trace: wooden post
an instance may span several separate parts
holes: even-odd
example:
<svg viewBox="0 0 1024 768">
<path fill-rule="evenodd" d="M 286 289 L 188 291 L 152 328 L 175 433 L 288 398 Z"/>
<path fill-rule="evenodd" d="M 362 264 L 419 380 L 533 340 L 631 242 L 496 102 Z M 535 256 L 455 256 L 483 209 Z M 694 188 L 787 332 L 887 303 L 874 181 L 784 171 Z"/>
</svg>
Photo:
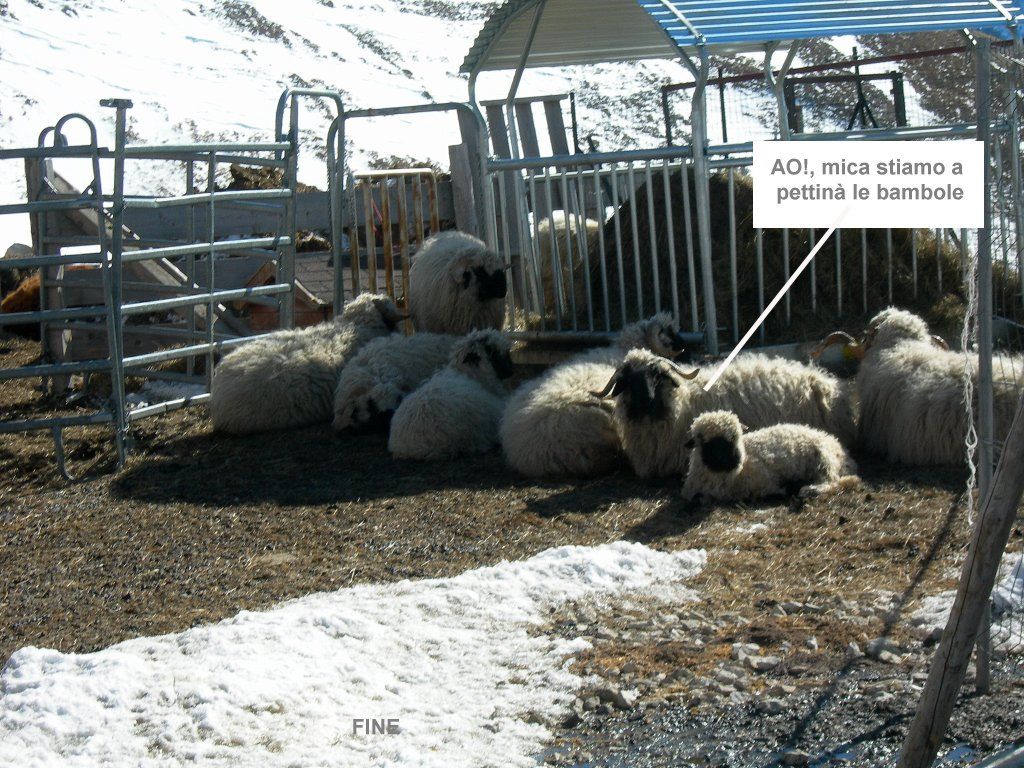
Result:
<svg viewBox="0 0 1024 768">
<path fill-rule="evenodd" d="M 449 150 L 452 186 L 452 194 L 455 219 L 457 229 L 481 238 L 483 234 L 477 217 L 469 156 L 466 144 L 448 146 Z"/>
<path fill-rule="evenodd" d="M 985 499 L 975 525 L 954 604 L 940 644 L 935 654 L 924 690 L 899 759 L 898 768 L 927 768 L 932 765 L 955 704 L 977 637 L 980 623 L 994 585 L 1002 555 L 1008 540 L 1024 488 L 1024 401 L 1022 397 L 1006 441 L 990 491 Z"/>
</svg>

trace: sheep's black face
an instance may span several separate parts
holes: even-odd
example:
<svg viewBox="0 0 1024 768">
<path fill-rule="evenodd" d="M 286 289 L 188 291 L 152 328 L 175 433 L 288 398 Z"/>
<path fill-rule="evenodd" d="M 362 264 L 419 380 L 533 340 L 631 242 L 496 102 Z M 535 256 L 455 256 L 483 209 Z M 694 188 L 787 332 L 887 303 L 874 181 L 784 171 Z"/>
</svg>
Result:
<svg viewBox="0 0 1024 768">
<path fill-rule="evenodd" d="M 650 370 L 633 370 L 627 366 L 622 369 L 616 381 L 612 394 L 622 396 L 627 418 L 631 420 L 651 419 L 656 420 L 664 418 L 668 415 L 671 392 L 676 386 L 675 382 L 656 371 Z"/>
<path fill-rule="evenodd" d="M 507 293 L 507 278 L 504 270 L 497 270 L 489 273 L 481 265 L 464 271 L 462 279 L 463 287 L 469 289 L 475 281 L 478 300 L 482 302 L 497 299 L 504 299 Z"/>
<path fill-rule="evenodd" d="M 740 455 L 737 446 L 732 442 L 721 436 L 716 436 L 700 443 L 700 453 L 703 464 L 711 471 L 724 473 L 733 471 L 740 465 Z"/>
<path fill-rule="evenodd" d="M 674 353 L 682 353 L 685 349 L 685 342 L 678 329 L 672 328 L 666 328 L 661 331 L 660 336 L 662 343 Z"/>
<path fill-rule="evenodd" d="M 485 349 L 489 361 L 498 379 L 503 380 L 511 377 L 514 372 L 514 366 L 512 362 L 511 355 L 508 350 L 494 348 L 490 345 L 486 345 Z"/>
</svg>

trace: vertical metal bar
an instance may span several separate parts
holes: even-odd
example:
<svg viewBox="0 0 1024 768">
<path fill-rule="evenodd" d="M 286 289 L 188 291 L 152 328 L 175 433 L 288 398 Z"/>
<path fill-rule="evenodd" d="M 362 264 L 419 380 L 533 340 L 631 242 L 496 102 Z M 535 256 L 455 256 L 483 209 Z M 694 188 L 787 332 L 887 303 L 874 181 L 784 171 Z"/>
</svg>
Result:
<svg viewBox="0 0 1024 768">
<path fill-rule="evenodd" d="M 327 166 L 331 223 L 331 262 L 333 266 L 333 279 L 332 306 L 336 315 L 340 315 L 344 302 L 344 281 L 342 255 L 343 220 L 345 172 L 344 124 L 345 116 L 342 112 L 332 124 L 328 132 L 327 147 L 328 159 Z M 359 235 L 354 225 L 349 229 Z"/>
<path fill-rule="evenodd" d="M 603 311 L 605 322 L 605 331 L 611 331 L 609 293 L 607 274 L 607 254 L 605 245 L 604 226 L 606 220 L 600 166 L 594 165 L 594 188 L 598 217 L 601 224 L 598 230 L 599 267 L 603 299 Z"/>
<path fill-rule="evenodd" d="M 987 498 L 992 485 L 994 465 L 994 444 L 993 339 L 993 294 L 991 240 L 992 213 L 991 188 L 991 151 L 992 139 L 990 127 L 991 81 L 990 41 L 981 37 L 975 47 L 976 60 L 977 138 L 983 145 L 984 168 L 983 185 L 983 227 L 977 231 L 978 305 L 978 322 L 977 326 L 979 359 L 978 380 L 979 413 L 978 418 L 978 487 L 980 500 Z M 978 638 L 976 666 L 976 688 L 979 693 L 988 693 L 990 685 L 991 631 L 988 621 L 983 620 Z M 962 235 L 962 246 L 966 248 L 966 238 Z"/>
<path fill-rule="evenodd" d="M 576 301 L 577 291 L 575 275 L 571 227 L 573 223 L 571 216 L 571 207 L 569 197 L 566 170 L 562 169 L 560 176 L 560 187 L 563 209 L 563 216 L 565 224 L 565 238 L 568 272 L 569 294 L 569 306 L 571 314 L 571 325 L 574 332 L 578 330 L 578 319 Z M 576 233 L 577 243 L 584 237 L 586 233 L 577 228 Z"/>
<path fill-rule="evenodd" d="M 293 95 L 290 102 L 289 125 L 289 141 L 291 145 L 288 151 L 288 158 L 285 178 L 288 189 L 291 193 L 285 200 L 285 226 L 289 244 L 280 248 L 280 261 L 278 271 L 278 281 L 291 287 L 288 292 L 281 294 L 280 311 L 280 328 L 294 328 L 295 292 L 295 262 L 297 231 L 296 206 L 297 184 L 297 168 L 299 149 L 299 137 L 297 96 Z"/>
<path fill-rule="evenodd" d="M 133 106 L 130 100 L 117 99 L 101 101 L 101 105 L 115 108 L 115 146 L 110 249 L 110 292 L 108 296 L 109 350 L 111 369 L 112 406 L 116 432 L 115 437 L 118 467 L 123 467 L 126 457 L 128 429 L 123 362 L 124 352 L 122 305 L 122 281 L 124 190 L 126 132 L 126 111 Z M 94 192 L 97 202 L 97 227 L 102 243 L 105 227 L 98 154 L 93 159 L 95 182 Z"/>
<path fill-rule="evenodd" d="M 1016 252 L 1016 270 L 1021 291 L 1020 300 L 1024 305 L 1024 197 L 1022 191 L 1021 155 L 1020 132 L 1021 128 L 1018 110 L 1020 107 L 1018 95 L 1020 64 L 1015 61 L 1012 65 L 1008 77 L 1009 106 L 1007 118 L 1009 124 L 1008 130 L 1010 166 L 1015 229 L 1014 248 Z M 1020 42 L 1015 45 L 1015 55 L 1020 53 Z"/>
<path fill-rule="evenodd" d="M 815 260 L 811 261 L 809 268 L 810 290 L 811 303 L 812 313 L 816 314 L 817 310 L 816 281 L 816 271 Z M 808 249 L 813 248 L 816 243 L 816 230 L 812 228 L 808 232 Z"/>
<path fill-rule="evenodd" d="M 423 244 L 424 238 L 424 221 L 422 207 L 422 193 L 421 191 L 422 177 L 417 177 L 413 180 L 412 195 L 412 200 L 417 249 Z"/>
<path fill-rule="evenodd" d="M 862 228 L 861 233 L 862 279 L 862 290 L 863 312 L 867 314 L 868 310 L 867 284 L 868 278 L 868 262 L 867 239 L 867 230 Z"/>
<path fill-rule="evenodd" d="M 505 180 L 505 174 L 500 172 L 494 175 L 498 186 L 498 199 L 495 209 L 495 216 L 499 210 L 503 212 L 502 221 L 503 248 L 505 253 L 509 254 L 511 250 L 508 216 L 504 214 L 509 210 L 507 203 Z M 526 276 L 526 271 L 528 267 L 525 254 L 520 253 L 520 298 L 524 321 L 528 318 L 530 309 L 527 291 Z M 543 325 L 543 313 L 541 313 L 542 323 Z"/>
<path fill-rule="evenodd" d="M 842 274 L 842 240 L 843 230 L 837 229 L 835 235 L 835 271 L 836 279 L 837 315 L 842 317 L 843 311 Z"/>
<path fill-rule="evenodd" d="M 782 228 L 782 252 L 783 282 L 788 281 L 790 274 L 790 230 L 787 228 Z M 785 324 L 788 326 L 791 322 L 791 297 L 789 292 L 787 291 L 784 298 L 784 312 Z"/>
<path fill-rule="evenodd" d="M 733 168 L 729 168 L 727 174 L 728 214 L 729 238 L 729 255 L 732 331 L 732 340 L 735 345 L 739 340 L 739 307 L 737 265 L 736 209 L 735 202 L 735 172 Z"/>
<path fill-rule="evenodd" d="M 661 293 L 659 263 L 660 249 L 657 243 L 654 216 L 653 188 L 651 166 L 651 160 L 646 160 L 645 165 L 645 170 L 647 197 L 648 223 L 648 230 L 650 249 L 650 258 L 652 270 L 652 278 L 654 294 L 654 313 L 661 313 Z"/>
<path fill-rule="evenodd" d="M 358 205 L 357 203 L 359 187 L 364 183 L 360 180 L 350 179 L 348 198 L 352 200 L 352 220 L 349 227 L 350 235 L 350 273 L 352 298 L 356 297 L 362 292 L 361 257 L 359 241 Z M 335 318 L 340 317 L 344 305 L 334 307 Z"/>
<path fill-rule="evenodd" d="M 673 310 L 673 316 L 680 325 L 682 321 L 680 313 L 678 282 L 678 270 L 675 246 L 675 236 L 669 167 L 670 161 L 666 157 L 662 164 L 662 178 L 663 182 L 664 210 L 668 243 L 670 275 Z"/>
<path fill-rule="evenodd" d="M 894 298 L 893 285 L 893 240 L 891 228 L 886 228 L 886 244 L 887 266 L 887 294 L 888 302 L 891 306 Z"/>
<path fill-rule="evenodd" d="M 581 235 L 577 238 L 578 248 L 582 258 L 584 287 L 587 310 L 587 331 L 595 331 L 591 278 L 590 249 L 590 238 L 587 226 L 586 196 L 580 167 L 578 165 L 575 170 L 576 191 L 578 202 L 576 209 L 577 223 L 577 231 Z"/>
<path fill-rule="evenodd" d="M 547 314 L 546 288 L 543 284 L 543 266 L 540 249 L 539 220 L 537 206 L 535 202 L 532 230 L 532 236 L 521 244 L 521 260 L 524 270 L 529 267 L 530 284 L 534 295 L 534 302 L 542 319 L 542 328 L 546 330 Z M 537 201 L 536 186 L 536 175 L 531 173 L 528 178 L 528 187 L 531 200 Z M 501 181 L 504 189 L 504 174 L 501 174 Z M 530 252 L 526 254 L 525 247 L 528 243 Z M 551 214 L 549 197 L 548 213 Z M 554 296 L 554 284 L 552 284 L 552 296 Z M 524 297 L 526 294 L 524 284 Z"/>
<path fill-rule="evenodd" d="M 402 299 L 401 305 L 404 312 L 408 315 L 409 307 L 409 281 L 410 247 L 408 225 L 408 205 L 406 197 L 407 181 L 405 176 L 399 176 L 397 180 L 398 188 L 397 195 L 399 226 L 399 242 L 401 265 Z M 405 335 L 410 335 L 413 331 L 411 318 L 404 321 Z"/>
<path fill-rule="evenodd" d="M 215 255 L 214 246 L 216 229 L 215 194 L 216 190 L 215 179 L 217 162 L 215 151 L 208 152 L 207 166 L 209 202 L 208 211 L 208 244 L 210 248 L 206 255 L 206 281 L 208 296 L 205 306 L 206 310 L 206 343 L 211 345 L 214 341 L 214 332 L 215 304 L 213 296 L 216 289 L 215 282 Z M 207 391 L 211 391 L 214 365 L 214 353 L 211 346 L 205 357 Z M 280 313 L 284 316 L 285 304 L 282 300 Z M 294 240 L 295 234 L 293 229 L 290 237 Z M 287 327 L 292 327 L 292 323 L 289 319 Z M 293 144 L 293 149 L 297 148 L 297 144 Z M 289 220 L 287 213 L 284 219 Z M 282 319 L 280 324 L 285 325 Z"/>
<path fill-rule="evenodd" d="M 755 231 L 756 263 L 756 271 L 758 298 L 758 316 L 763 313 L 765 304 L 764 297 L 764 265 L 763 242 L 763 230 L 758 227 Z M 762 323 L 759 329 L 759 335 L 762 346 L 765 342 L 765 323 Z"/>
<path fill-rule="evenodd" d="M 917 247 L 917 240 L 916 229 L 911 228 L 909 232 L 910 240 L 913 287 L 913 296 L 915 300 L 918 298 L 918 270 Z"/>
<path fill-rule="evenodd" d="M 690 192 L 690 176 L 696 173 L 684 159 L 680 168 L 682 176 L 681 182 L 684 216 L 685 243 L 689 278 L 689 292 L 691 323 L 692 332 L 699 332 L 699 324 L 697 290 L 697 279 L 693 238 L 692 215 Z"/>
<path fill-rule="evenodd" d="M 364 226 L 367 259 L 368 289 L 370 293 L 378 293 L 378 282 L 375 227 L 374 223 L 375 211 L 372 190 L 373 182 L 369 179 L 364 179 L 362 183 L 365 221 Z"/>
<path fill-rule="evenodd" d="M 394 300 L 395 296 L 394 285 L 394 264 L 391 221 L 390 200 L 390 177 L 385 176 L 379 180 L 381 202 L 382 236 L 386 291 Z"/>
<path fill-rule="evenodd" d="M 189 242 L 195 244 L 198 240 L 195 216 L 195 207 L 190 205 L 185 207 L 186 226 Z M 196 283 L 195 264 L 195 255 L 190 253 L 185 257 L 185 270 L 187 282 L 190 287 Z M 188 319 L 189 343 L 196 343 L 196 319 L 198 306 L 188 307 Z M 186 185 L 185 193 L 190 194 L 194 193 L 195 179 L 195 169 L 194 164 L 190 159 L 186 164 Z M 189 355 L 186 359 L 186 373 L 191 377 L 194 373 L 195 358 Z"/>
<path fill-rule="evenodd" d="M 621 212 L 618 191 L 618 181 L 619 169 L 614 163 L 611 169 L 612 200 L 617 262 L 617 270 L 619 282 L 620 306 L 621 321 L 623 328 L 627 323 L 626 298 L 625 290 L 621 232 Z"/>
<path fill-rule="evenodd" d="M 549 220 L 548 235 L 550 251 L 549 257 L 556 309 L 556 330 L 562 331 L 562 320 L 565 307 L 563 288 L 562 258 L 555 233 L 552 205 L 552 184 L 550 176 L 550 167 L 544 166 L 544 183 L 546 199 L 548 204 Z M 537 214 L 535 210 L 534 220 L 536 228 Z M 543 264 L 540 269 L 543 275 Z"/>
<path fill-rule="evenodd" d="M 627 177 L 629 200 L 632 241 L 634 276 L 637 304 L 637 310 L 636 321 L 644 318 L 644 307 L 642 291 L 642 280 L 639 245 L 639 233 L 638 229 L 636 185 L 633 162 L 627 162 Z"/>
</svg>

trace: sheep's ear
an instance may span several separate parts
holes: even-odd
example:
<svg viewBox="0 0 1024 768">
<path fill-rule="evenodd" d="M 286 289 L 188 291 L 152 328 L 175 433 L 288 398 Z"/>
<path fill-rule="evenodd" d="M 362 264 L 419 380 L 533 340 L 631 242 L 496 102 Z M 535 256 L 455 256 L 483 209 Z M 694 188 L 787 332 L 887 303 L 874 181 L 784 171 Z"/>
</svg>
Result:
<svg viewBox="0 0 1024 768">
<path fill-rule="evenodd" d="M 474 259 L 472 253 L 464 253 L 454 258 L 449 267 L 449 275 L 453 282 L 460 283 L 464 288 L 468 286 L 471 275 L 471 271 L 474 264 Z"/>
</svg>

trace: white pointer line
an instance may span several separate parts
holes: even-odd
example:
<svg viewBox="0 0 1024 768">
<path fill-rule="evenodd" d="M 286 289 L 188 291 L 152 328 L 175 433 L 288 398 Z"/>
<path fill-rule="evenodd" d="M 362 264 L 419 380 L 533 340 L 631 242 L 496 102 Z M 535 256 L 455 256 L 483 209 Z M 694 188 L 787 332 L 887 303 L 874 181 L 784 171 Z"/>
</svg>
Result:
<svg viewBox="0 0 1024 768">
<path fill-rule="evenodd" d="M 705 391 L 709 391 L 744 347 L 752 336 L 763 323 L 778 303 L 832 235 L 848 212 L 848 207 L 840 215 L 836 221 L 819 240 L 777 294 L 768 305 L 757 320 L 741 339 L 704 387 Z"/>
</svg>

